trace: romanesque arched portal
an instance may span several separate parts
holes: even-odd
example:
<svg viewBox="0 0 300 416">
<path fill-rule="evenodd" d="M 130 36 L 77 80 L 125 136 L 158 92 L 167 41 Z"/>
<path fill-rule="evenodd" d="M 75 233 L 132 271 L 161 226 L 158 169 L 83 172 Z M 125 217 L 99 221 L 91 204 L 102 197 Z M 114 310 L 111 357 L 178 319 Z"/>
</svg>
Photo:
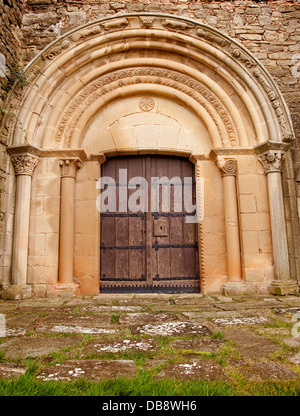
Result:
<svg viewBox="0 0 300 416">
<path fill-rule="evenodd" d="M 223 289 L 261 291 L 270 286 L 273 291 L 292 291 L 294 286 L 290 279 L 288 251 L 281 183 L 281 170 L 283 157 L 293 137 L 293 131 L 286 105 L 275 83 L 259 61 L 240 44 L 211 27 L 187 19 L 169 15 L 142 13 L 123 15 L 90 23 L 66 34 L 50 45 L 27 66 L 26 71 L 30 84 L 24 92 L 11 138 L 10 153 L 16 176 L 16 194 L 11 286 L 17 292 L 25 293 L 33 287 L 36 294 L 49 294 L 67 290 L 89 294 L 98 293 L 100 275 L 100 215 L 96 208 L 96 201 L 99 194 L 96 184 L 101 174 L 101 167 L 109 158 L 128 155 L 165 155 L 185 158 L 194 164 L 198 212 L 204 212 L 203 220 L 198 223 L 199 273 L 202 293 L 207 293 Z M 200 185 L 204 177 L 204 195 Z"/>
</svg>

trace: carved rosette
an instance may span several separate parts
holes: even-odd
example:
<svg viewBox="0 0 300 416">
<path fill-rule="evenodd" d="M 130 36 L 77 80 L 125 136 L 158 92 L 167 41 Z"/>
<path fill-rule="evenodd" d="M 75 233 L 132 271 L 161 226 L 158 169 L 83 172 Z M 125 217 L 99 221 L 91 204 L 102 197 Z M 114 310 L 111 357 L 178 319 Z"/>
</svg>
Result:
<svg viewBox="0 0 300 416">
<path fill-rule="evenodd" d="M 222 177 L 229 176 L 236 176 L 237 174 L 237 162 L 235 159 L 231 158 L 218 157 L 216 161 L 216 163 L 218 167 L 221 171 L 221 175 Z"/>
<path fill-rule="evenodd" d="M 286 151 L 282 150 L 273 150 L 271 149 L 263 153 L 258 156 L 259 161 L 261 162 L 267 174 L 271 172 L 280 172 L 282 171 L 282 167 L 283 157 Z"/>
<path fill-rule="evenodd" d="M 39 159 L 39 157 L 35 155 L 27 154 L 23 154 L 19 155 L 12 155 L 11 158 L 14 168 L 16 176 L 21 175 L 25 175 L 32 176 L 34 170 L 38 163 Z"/>
<path fill-rule="evenodd" d="M 75 178 L 77 169 L 79 169 L 82 167 L 82 163 L 80 159 L 78 158 L 69 158 L 67 159 L 61 159 L 59 163 L 61 168 L 61 177 L 64 178 L 68 177 L 71 178 Z"/>
</svg>

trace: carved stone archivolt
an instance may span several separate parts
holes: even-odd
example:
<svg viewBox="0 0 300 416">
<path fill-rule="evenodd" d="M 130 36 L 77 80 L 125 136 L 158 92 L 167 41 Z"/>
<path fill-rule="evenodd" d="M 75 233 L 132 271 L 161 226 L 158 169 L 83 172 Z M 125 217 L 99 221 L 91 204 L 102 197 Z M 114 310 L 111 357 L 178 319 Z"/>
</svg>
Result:
<svg viewBox="0 0 300 416">
<path fill-rule="evenodd" d="M 157 13 L 135 13 L 106 18 L 83 26 L 63 36 L 43 51 L 28 67 L 26 71 L 30 85 L 24 89 L 28 99 L 24 108 L 30 108 L 28 115 L 24 112 L 23 126 L 32 123 L 30 133 L 33 137 L 40 121 L 32 120 L 30 114 L 43 114 L 42 110 L 35 110 L 34 105 L 40 101 L 34 95 L 48 76 L 43 73 L 51 74 L 51 84 L 56 86 L 55 69 L 50 67 L 58 58 L 61 71 L 66 64 L 66 73 L 73 74 L 72 61 L 75 69 L 77 56 L 81 66 L 87 65 L 99 49 L 103 49 L 108 57 L 110 50 L 125 53 L 131 50 L 149 46 L 153 41 L 161 51 L 168 51 L 171 60 L 176 47 L 184 57 L 184 49 L 188 55 L 197 54 L 200 65 L 215 70 L 221 82 L 227 83 L 234 91 L 223 100 L 217 98 L 214 93 L 194 79 L 183 74 L 176 74 L 168 67 L 163 74 L 158 76 L 164 85 L 172 86 L 200 103 L 209 114 L 218 130 L 223 147 L 247 146 L 247 139 L 241 142 L 241 132 L 237 133 L 238 127 L 241 123 L 237 120 L 233 123 L 233 113 L 224 104 L 230 100 L 234 93 L 239 96 L 239 81 L 241 91 L 249 89 L 253 94 L 251 99 L 244 103 L 251 119 L 253 112 L 257 113 L 256 121 L 264 118 L 269 134 L 265 137 L 277 140 L 290 141 L 293 137 L 293 130 L 290 118 L 280 91 L 271 77 L 250 52 L 232 39 L 213 28 L 187 18 Z M 62 138 L 66 136 L 66 146 L 70 137 L 80 111 L 76 112 L 78 106 L 86 108 L 100 96 L 121 86 L 116 82 L 122 80 L 122 85 L 132 83 L 145 82 L 145 78 L 130 80 L 135 77 L 127 74 L 126 69 L 117 73 L 110 73 L 87 86 L 75 97 L 71 95 L 72 101 L 64 111 L 57 128 L 53 136 L 54 146 L 59 147 Z M 265 134 L 259 122 L 257 129 L 257 140 L 262 141 Z M 158 82 L 154 75 L 141 74 L 140 77 L 147 76 L 147 82 L 154 84 Z M 9 132 L 13 120 L 6 115 L 6 128 Z M 16 143 L 21 143 L 21 139 L 16 131 Z M 262 114 L 262 108 L 269 110 L 269 115 Z M 70 125 L 70 132 L 65 136 L 65 128 Z M 87 41 L 87 49 L 82 48 L 82 43 Z M 46 98 L 47 92 L 43 91 L 41 95 Z M 34 83 L 37 88 L 30 88 Z M 272 135 L 275 130 L 277 138 Z M 138 68 L 137 71 L 143 71 L 143 68 Z M 164 71 L 157 67 L 156 71 Z M 227 90 L 225 85 L 224 89 L 225 95 Z M 229 81 L 234 78 L 234 82 Z"/>
<path fill-rule="evenodd" d="M 115 89 L 120 88 L 120 80 L 122 80 L 122 86 L 135 84 L 139 84 L 143 81 L 149 84 L 157 84 L 159 79 L 159 84 L 173 88 L 184 93 L 191 97 L 204 107 L 215 122 L 224 145 L 237 146 L 238 142 L 237 132 L 236 132 L 233 121 L 228 111 L 215 94 L 205 87 L 199 82 L 192 78 L 174 71 L 159 68 L 147 67 L 141 67 L 137 68 L 129 68 L 116 71 L 99 78 L 81 91 L 73 100 L 62 116 L 57 129 L 55 140 L 57 144 L 61 142 L 67 125 L 69 129 L 67 137 L 67 144 L 70 144 L 71 130 L 76 127 L 77 122 L 86 109 L 97 99 Z M 145 98 L 141 107 L 140 101 L 140 108 L 144 111 L 148 111 L 154 107 L 144 105 Z M 221 128 L 219 118 L 222 122 L 227 135 L 224 134 Z M 150 96 L 148 100 L 153 100 Z"/>
<path fill-rule="evenodd" d="M 266 72 L 260 69 L 259 64 L 247 50 L 224 34 L 213 28 L 189 19 L 159 14 L 130 14 L 113 18 L 103 19 L 92 24 L 85 25 L 77 31 L 73 31 L 70 35 L 65 35 L 65 37 L 52 46 L 42 54 L 43 59 L 53 60 L 59 54 L 75 46 L 77 42 L 93 37 L 101 36 L 117 30 L 135 30 L 138 28 L 164 29 L 181 33 L 197 38 L 203 39 L 212 44 L 214 48 L 219 48 L 232 59 L 242 64 L 247 71 L 252 71 L 252 76 L 254 76 L 268 95 L 279 121 L 283 134 L 288 133 L 289 138 L 292 133 L 287 126 L 286 116 L 284 106 L 281 99 L 278 99 L 278 92 L 275 85 L 271 79 L 266 80 Z M 35 66 L 35 74 L 38 75 L 38 70 Z M 33 72 L 30 68 L 29 70 L 33 76 Z"/>
</svg>

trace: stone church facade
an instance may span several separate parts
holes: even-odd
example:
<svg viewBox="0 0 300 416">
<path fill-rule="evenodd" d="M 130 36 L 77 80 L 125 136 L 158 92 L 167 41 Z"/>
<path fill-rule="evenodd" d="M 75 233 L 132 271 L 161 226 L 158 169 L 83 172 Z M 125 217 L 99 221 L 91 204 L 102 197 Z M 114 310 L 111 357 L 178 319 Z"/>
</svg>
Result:
<svg viewBox="0 0 300 416">
<path fill-rule="evenodd" d="M 295 294 L 299 292 L 300 269 L 299 227 L 300 195 L 299 153 L 300 121 L 299 109 L 300 87 L 300 1 L 187 1 L 183 0 L 119 1 L 0 0 L 1 36 L 1 54 L 7 72 L 1 74 L 1 218 L 1 242 L 0 282 L 3 298 L 44 297 L 67 293 L 93 295 L 106 290 L 118 293 L 152 291 L 171 293 L 192 292 L 196 281 L 203 295 L 223 291 L 229 294 Z M 186 228 L 179 234 L 175 219 L 159 212 L 154 219 L 149 215 L 122 213 L 105 217 L 97 208 L 99 193 L 98 179 L 109 172 L 109 166 L 124 167 L 124 163 L 134 171 L 137 166 L 170 166 L 192 169 L 197 212 L 203 212 L 203 218 L 195 226 L 195 236 L 186 237 Z M 171 263 L 181 256 L 188 266 L 196 255 L 192 277 Z M 134 235 L 139 226 L 143 241 Z M 166 261 L 171 264 L 167 272 L 164 268 Z M 123 242 L 120 229 L 125 230 Z M 138 252 L 141 260 L 137 266 Z"/>
</svg>

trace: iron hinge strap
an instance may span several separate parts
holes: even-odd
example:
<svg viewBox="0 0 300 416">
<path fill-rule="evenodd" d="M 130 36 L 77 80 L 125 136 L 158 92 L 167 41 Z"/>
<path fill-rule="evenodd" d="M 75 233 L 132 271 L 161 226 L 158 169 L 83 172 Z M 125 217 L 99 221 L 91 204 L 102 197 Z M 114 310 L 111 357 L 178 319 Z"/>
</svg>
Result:
<svg viewBox="0 0 300 416">
<path fill-rule="evenodd" d="M 133 246 L 105 246 L 103 243 L 101 246 L 100 244 L 100 249 L 103 250 L 125 250 L 132 249 L 141 250 L 146 249 L 146 247 L 145 245 Z"/>
<path fill-rule="evenodd" d="M 155 241 L 155 242 L 152 246 L 156 251 L 160 248 L 198 248 L 198 243 L 196 242 L 193 244 L 159 244 L 158 241 Z"/>
</svg>

